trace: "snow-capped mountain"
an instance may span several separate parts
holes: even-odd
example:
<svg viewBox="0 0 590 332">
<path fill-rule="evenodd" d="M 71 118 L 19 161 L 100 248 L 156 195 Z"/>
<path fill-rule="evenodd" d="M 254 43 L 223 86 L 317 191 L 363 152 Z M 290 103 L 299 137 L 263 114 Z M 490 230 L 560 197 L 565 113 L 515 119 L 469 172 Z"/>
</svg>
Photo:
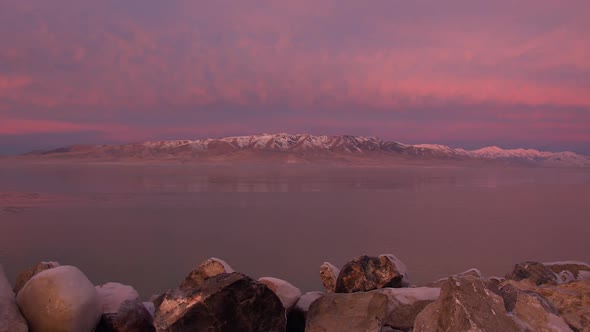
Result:
<svg viewBox="0 0 590 332">
<path fill-rule="evenodd" d="M 387 141 L 374 137 L 348 136 L 318 136 L 303 134 L 293 134 L 279 133 L 229 137 L 214 139 L 158 141 L 121 145 L 84 145 L 72 146 L 49 151 L 29 153 L 25 156 L 32 156 L 70 158 L 129 159 L 177 159 L 182 160 L 211 159 L 264 156 L 284 157 L 289 160 L 298 159 L 357 157 L 379 158 L 394 157 L 409 159 L 481 160 L 519 162 L 554 165 L 590 166 L 590 158 L 570 152 L 545 152 L 532 149 L 502 149 L 495 146 L 474 150 L 468 150 L 433 144 L 425 144 L 409 145 L 392 141 Z"/>
</svg>

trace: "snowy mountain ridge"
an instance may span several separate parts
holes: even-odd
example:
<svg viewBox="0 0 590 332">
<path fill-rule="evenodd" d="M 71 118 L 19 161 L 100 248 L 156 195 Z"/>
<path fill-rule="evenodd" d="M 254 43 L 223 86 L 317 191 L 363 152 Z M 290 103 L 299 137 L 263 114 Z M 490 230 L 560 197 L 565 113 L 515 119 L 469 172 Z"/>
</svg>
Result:
<svg viewBox="0 0 590 332">
<path fill-rule="evenodd" d="M 580 166 L 590 166 L 590 158 L 571 152 L 549 152 L 532 149 L 504 149 L 494 146 L 473 150 L 469 150 L 436 144 L 422 144 L 410 145 L 393 141 L 386 141 L 376 137 L 370 137 L 343 135 L 339 136 L 296 134 L 279 133 L 277 134 L 263 134 L 244 136 L 235 136 L 213 139 L 153 141 L 149 142 L 120 145 L 79 145 L 38 153 L 31 153 L 27 155 L 41 155 L 51 157 L 88 157 L 97 156 L 119 158 L 140 158 L 144 159 L 173 158 L 191 159 L 209 156 L 221 156 L 239 153 L 274 152 L 297 155 L 334 155 L 377 156 L 386 155 L 425 159 L 492 160 Z"/>
</svg>

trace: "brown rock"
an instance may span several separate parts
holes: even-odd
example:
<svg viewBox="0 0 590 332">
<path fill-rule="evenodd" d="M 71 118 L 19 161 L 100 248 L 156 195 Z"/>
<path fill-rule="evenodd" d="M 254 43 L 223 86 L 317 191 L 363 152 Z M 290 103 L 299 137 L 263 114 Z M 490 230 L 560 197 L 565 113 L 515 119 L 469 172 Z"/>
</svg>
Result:
<svg viewBox="0 0 590 332">
<path fill-rule="evenodd" d="M 320 277 L 325 288 L 327 292 L 331 293 L 335 292 L 336 285 L 338 277 L 340 271 L 337 267 L 332 264 L 328 262 L 324 262 L 320 267 Z"/>
<path fill-rule="evenodd" d="M 404 264 L 392 255 L 382 255 L 378 257 L 371 257 L 363 255 L 347 263 L 342 269 L 339 274 L 335 290 L 336 293 L 343 293 L 362 292 L 380 288 L 389 287 L 398 288 L 402 286 L 402 282 L 406 274 L 406 269 Z"/>
<path fill-rule="evenodd" d="M 452 275 L 460 277 L 464 276 L 473 276 L 478 278 L 482 278 L 482 274 L 481 273 L 478 269 L 474 268 L 467 270 L 458 274 Z M 439 288 L 448 281 L 448 277 L 444 278 L 443 278 L 436 280 L 436 281 L 425 284 L 424 287 Z"/>
<path fill-rule="evenodd" d="M 571 262 L 565 261 L 567 262 L 562 262 L 542 263 L 552 271 L 558 275 L 563 272 L 567 272 L 572 275 L 574 280 L 586 279 L 590 279 L 590 265 L 586 263 L 582 262 Z"/>
<path fill-rule="evenodd" d="M 507 314 L 502 297 L 498 296 L 487 289 L 481 279 L 471 276 L 450 277 L 447 283 L 442 286 L 440 297 L 434 302 L 428 305 L 416 318 L 414 326 L 414 332 L 447 331 L 501 331 L 506 332 L 522 330 Z"/>
<path fill-rule="evenodd" d="M 557 277 L 555 273 L 550 269 L 541 263 L 535 262 L 523 262 L 515 265 L 512 272 L 507 275 L 505 279 L 519 281 L 525 279 L 529 279 L 537 285 L 546 284 L 553 284 L 557 283 Z"/>
<path fill-rule="evenodd" d="M 200 264 L 192 271 L 189 274 L 181 284 L 180 288 L 188 289 L 193 288 L 197 288 L 207 279 L 214 276 L 224 273 L 231 273 L 235 271 L 224 261 L 220 259 L 216 258 L 209 258 Z"/>
<path fill-rule="evenodd" d="M 351 331 L 380 332 L 384 325 L 384 322 L 388 313 L 388 299 L 386 295 L 376 292 L 357 293 L 345 294 L 331 293 L 327 294 L 314 301 L 311 305 L 307 314 L 307 318 L 305 332 L 311 332 L 340 331 Z"/>
<path fill-rule="evenodd" d="M 17 294 L 32 277 L 37 274 L 48 269 L 55 268 L 61 265 L 57 262 L 41 262 L 36 265 L 32 266 L 18 274 L 15 283 L 14 289 L 14 293 Z"/>
<path fill-rule="evenodd" d="M 535 285 L 531 282 L 517 282 L 509 280 L 502 284 L 502 288 L 511 285 L 522 291 L 532 291 L 547 299 L 557 310 L 559 314 L 572 329 L 576 331 L 590 332 L 590 280 L 580 280 L 565 284 L 553 285 L 545 285 L 539 286 Z"/>
<path fill-rule="evenodd" d="M 155 311 L 154 322 L 157 331 L 254 331 L 284 331 L 286 326 L 285 310 L 279 298 L 267 286 L 239 273 L 223 273 L 204 280 L 200 287 L 192 289 L 180 288 L 167 292 L 163 297 Z"/>
<path fill-rule="evenodd" d="M 513 314 L 514 318 L 525 331 L 529 332 L 573 332 L 563 319 L 559 316 L 555 307 L 545 298 L 531 291 L 522 291 L 510 284 L 503 286 L 500 290 L 504 299 L 506 309 Z"/>
</svg>

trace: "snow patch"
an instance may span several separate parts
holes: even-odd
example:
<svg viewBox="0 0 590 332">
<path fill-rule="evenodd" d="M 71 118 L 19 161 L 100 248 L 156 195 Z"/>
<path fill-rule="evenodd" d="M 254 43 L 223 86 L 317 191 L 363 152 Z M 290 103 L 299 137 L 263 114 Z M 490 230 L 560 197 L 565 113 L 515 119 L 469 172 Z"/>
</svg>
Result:
<svg viewBox="0 0 590 332">
<path fill-rule="evenodd" d="M 290 283 L 284 280 L 272 277 L 262 277 L 258 281 L 264 284 L 272 291 L 278 296 L 285 309 L 288 310 L 294 306 L 301 297 L 301 291 L 296 287 Z"/>
</svg>

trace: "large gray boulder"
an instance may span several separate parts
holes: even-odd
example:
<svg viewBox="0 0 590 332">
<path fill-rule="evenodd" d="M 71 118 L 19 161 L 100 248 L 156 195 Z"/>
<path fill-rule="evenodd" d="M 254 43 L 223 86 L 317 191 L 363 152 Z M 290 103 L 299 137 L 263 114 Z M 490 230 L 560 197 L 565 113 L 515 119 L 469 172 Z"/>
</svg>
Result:
<svg viewBox="0 0 590 332">
<path fill-rule="evenodd" d="M 139 295 L 137 291 L 131 286 L 125 285 L 118 283 L 110 282 L 95 287 L 100 301 L 103 314 L 117 313 L 121 304 L 125 301 L 130 300 L 135 300 L 139 299 Z"/>
<path fill-rule="evenodd" d="M 320 267 L 320 278 L 322 281 L 324 287 L 329 294 L 335 292 L 336 285 L 339 273 L 340 273 L 340 269 L 328 262 L 324 262 Z"/>
<path fill-rule="evenodd" d="M 500 331 L 505 332 L 522 331 L 521 327 L 513 320 L 507 314 L 502 297 L 498 296 L 487 289 L 482 279 L 472 276 L 450 277 L 442 287 L 440 297 L 432 303 L 426 306 L 424 310 L 417 315 L 414 326 L 414 332 L 463 331 Z"/>
<path fill-rule="evenodd" d="M 388 297 L 388 312 L 384 324 L 392 328 L 402 330 L 408 330 L 413 328 L 416 317 L 426 306 L 438 299 L 440 295 L 440 288 L 418 287 L 413 288 L 384 288 L 371 291 L 372 292 L 378 292 Z"/>
<path fill-rule="evenodd" d="M 49 261 L 51 262 L 41 262 L 35 265 L 30 267 L 23 271 L 18 274 L 15 282 L 14 291 L 16 295 L 32 277 L 37 274 L 43 271 L 60 266 L 58 262 Z"/>
<path fill-rule="evenodd" d="M 0 332 L 28 332 L 28 325 L 27 323 L 21 314 L 16 302 L 14 293 L 4 273 L 2 266 L 0 264 Z"/>
<path fill-rule="evenodd" d="M 167 292 L 158 302 L 154 318 L 154 324 L 157 331 L 280 331 L 284 331 L 286 326 L 286 319 L 285 310 L 280 300 L 267 286 L 240 273 L 223 273 L 204 280 L 198 288 L 178 288 Z"/>
<path fill-rule="evenodd" d="M 186 289 L 197 288 L 207 279 L 220 274 L 227 273 L 231 273 L 235 271 L 224 261 L 220 259 L 216 258 L 209 258 L 201 263 L 194 269 L 189 274 L 181 284 L 180 288 Z"/>
<path fill-rule="evenodd" d="M 380 332 L 384 326 L 384 322 L 388 313 L 388 299 L 386 295 L 376 292 L 358 292 L 349 294 L 335 293 L 329 293 L 319 298 L 312 303 L 308 310 L 305 331 L 310 332 L 341 331 L 351 331 Z"/>
<path fill-rule="evenodd" d="M 113 313 L 104 314 L 101 319 L 99 324 L 97 327 L 95 332 L 155 332 L 155 328 L 153 324 L 153 318 L 142 302 L 137 299 L 133 300 L 126 300 L 121 303 L 117 312 Z"/>
<path fill-rule="evenodd" d="M 264 277 L 257 280 L 261 283 L 265 285 L 278 296 L 282 303 L 286 311 L 289 311 L 298 301 L 302 294 L 300 290 L 296 287 L 290 283 L 284 280 L 272 277 Z"/>
<path fill-rule="evenodd" d="M 381 255 L 377 257 L 373 257 L 362 255 L 345 264 L 339 273 L 335 290 L 336 293 L 342 293 L 363 292 L 386 287 L 390 287 L 397 288 L 402 287 L 404 279 L 407 277 L 406 266 L 398 259 L 392 255 Z"/>
<path fill-rule="evenodd" d="M 98 295 L 93 285 L 80 270 L 72 266 L 59 266 L 39 273 L 32 277 L 24 286 L 17 295 L 17 302 L 32 331 L 69 332 L 73 331 L 82 332 L 94 330 L 102 314 Z"/>
<path fill-rule="evenodd" d="M 512 280 L 519 281 L 524 279 L 528 279 L 537 285 L 548 284 L 553 284 L 557 283 L 558 279 L 556 274 L 549 268 L 542 263 L 534 262 L 524 262 L 515 265 L 513 269 L 510 273 L 506 275 L 506 280 Z"/>
</svg>

